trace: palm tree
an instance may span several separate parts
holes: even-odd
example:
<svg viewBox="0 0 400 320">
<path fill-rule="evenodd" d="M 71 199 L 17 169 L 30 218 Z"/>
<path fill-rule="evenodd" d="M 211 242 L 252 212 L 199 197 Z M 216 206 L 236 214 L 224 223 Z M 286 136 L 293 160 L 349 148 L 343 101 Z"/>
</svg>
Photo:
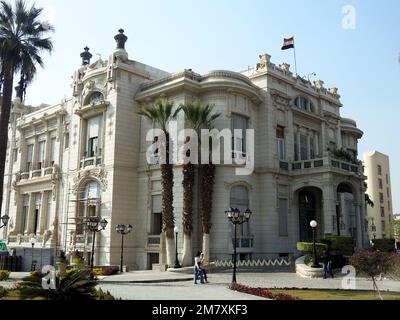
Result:
<svg viewBox="0 0 400 320">
<path fill-rule="evenodd" d="M 190 265 L 192 260 L 191 234 L 192 228 L 192 215 L 193 191 L 195 180 L 195 166 L 190 162 L 183 165 L 183 186 L 184 190 L 183 211 L 183 227 L 184 233 L 182 266 Z M 200 155 L 201 135 L 200 133 L 201 129 L 211 129 L 214 122 L 221 114 L 212 114 L 214 105 L 208 104 L 204 104 L 199 101 L 193 101 L 180 106 L 179 110 L 184 110 L 186 125 L 197 133 L 198 141 L 198 160 Z M 203 227 L 203 253 L 208 254 L 208 250 L 209 244 L 204 244 L 209 239 L 210 225 L 210 219 L 212 207 L 212 184 L 204 185 L 203 178 L 201 178 L 202 182 L 201 195 L 202 195 L 201 206 L 202 223 Z M 211 173 L 208 169 L 208 165 L 200 165 L 198 177 L 202 177 Z M 209 259 L 207 254 L 206 258 Z M 215 167 L 213 166 L 215 173 Z"/>
<path fill-rule="evenodd" d="M 41 274 L 34 274 L 24 279 L 18 286 L 19 291 L 22 299 L 28 299 L 43 298 L 47 300 L 66 301 L 71 301 L 94 300 L 98 299 L 98 293 L 95 287 L 97 285 L 96 281 L 92 280 L 90 276 L 90 269 L 84 269 L 70 272 L 66 277 L 61 278 L 57 275 L 56 280 L 56 289 L 44 289 L 42 283 L 43 279 Z M 98 292 L 103 296 L 104 296 L 104 292 Z"/>
<path fill-rule="evenodd" d="M 153 125 L 157 125 L 163 131 L 165 142 L 163 139 L 159 140 L 161 143 L 160 151 L 162 188 L 162 217 L 163 231 L 166 237 L 167 265 L 172 267 L 174 263 L 174 243 L 175 245 L 174 237 L 173 184 L 174 184 L 173 165 L 170 161 L 170 154 L 171 150 L 170 141 L 170 134 L 168 130 L 168 125 L 170 121 L 176 118 L 178 110 L 173 113 L 174 103 L 160 100 L 154 104 L 140 108 L 138 114 L 148 119 Z"/>
<path fill-rule="evenodd" d="M 53 47 L 51 39 L 45 36 L 49 33 L 55 30 L 49 23 L 40 21 L 39 19 L 43 9 L 33 6 L 27 9 L 23 0 L 16 0 L 14 8 L 7 1 L 0 1 L 0 92 L 2 86 L 2 96 L 0 118 L 0 213 L 2 204 L 6 152 L 8 140 L 8 127 L 12 101 L 12 92 L 15 73 L 20 73 L 18 96 L 23 99 L 27 85 L 32 81 L 36 71 L 36 63 L 44 68 L 44 64 L 40 54 L 43 51 L 51 52 Z"/>
</svg>

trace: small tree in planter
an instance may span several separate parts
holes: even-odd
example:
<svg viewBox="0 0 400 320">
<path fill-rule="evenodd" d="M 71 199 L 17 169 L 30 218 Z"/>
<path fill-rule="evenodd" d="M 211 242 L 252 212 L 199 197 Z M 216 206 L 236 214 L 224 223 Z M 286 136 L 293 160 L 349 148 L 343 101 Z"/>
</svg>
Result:
<svg viewBox="0 0 400 320">
<path fill-rule="evenodd" d="M 396 255 L 384 252 L 374 251 L 364 251 L 354 254 L 350 259 L 350 264 L 355 268 L 357 272 L 368 276 L 372 279 L 373 283 L 373 290 L 378 293 L 380 299 L 383 300 L 383 298 L 377 285 L 376 278 L 377 276 L 386 274 L 390 272 L 396 263 Z"/>
</svg>

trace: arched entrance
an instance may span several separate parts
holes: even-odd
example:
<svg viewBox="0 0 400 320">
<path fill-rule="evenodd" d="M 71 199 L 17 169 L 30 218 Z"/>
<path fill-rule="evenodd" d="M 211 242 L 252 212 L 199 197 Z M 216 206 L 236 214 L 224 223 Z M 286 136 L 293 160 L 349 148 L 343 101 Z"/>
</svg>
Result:
<svg viewBox="0 0 400 320">
<path fill-rule="evenodd" d="M 299 241 L 312 241 L 312 229 L 310 226 L 310 222 L 315 219 L 318 222 L 317 235 L 322 225 L 322 198 L 322 190 L 315 187 L 308 187 L 298 190 L 298 195 L 299 225 Z"/>
<path fill-rule="evenodd" d="M 348 183 L 340 183 L 337 188 L 337 205 L 336 210 L 337 214 L 336 219 L 336 223 L 337 235 L 351 235 L 356 241 L 357 235 L 357 220 L 355 202 L 355 195 L 352 186 Z"/>
</svg>

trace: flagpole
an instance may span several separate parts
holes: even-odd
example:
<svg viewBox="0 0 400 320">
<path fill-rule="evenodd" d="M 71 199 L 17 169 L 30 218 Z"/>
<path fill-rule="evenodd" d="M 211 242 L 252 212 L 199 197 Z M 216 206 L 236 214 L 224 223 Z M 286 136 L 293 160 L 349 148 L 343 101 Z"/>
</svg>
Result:
<svg viewBox="0 0 400 320">
<path fill-rule="evenodd" d="M 294 53 L 295 70 L 296 76 L 296 78 L 298 74 L 297 71 L 297 66 L 296 51 L 296 47 L 294 39 L 294 37 L 293 37 Z"/>
</svg>

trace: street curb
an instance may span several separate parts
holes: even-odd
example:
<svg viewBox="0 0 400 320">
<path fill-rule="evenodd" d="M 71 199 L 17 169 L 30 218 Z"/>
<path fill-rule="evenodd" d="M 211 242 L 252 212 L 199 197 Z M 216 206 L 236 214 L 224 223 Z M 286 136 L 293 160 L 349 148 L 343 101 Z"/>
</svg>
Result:
<svg viewBox="0 0 400 320">
<path fill-rule="evenodd" d="M 151 283 L 164 283 L 179 282 L 192 281 L 193 279 L 193 277 L 188 278 L 176 279 L 167 279 L 147 280 L 141 280 L 123 281 L 119 281 L 115 280 L 111 281 L 106 281 L 102 280 L 98 281 L 98 283 L 105 284 L 127 284 L 131 283 L 132 284 Z"/>
</svg>

